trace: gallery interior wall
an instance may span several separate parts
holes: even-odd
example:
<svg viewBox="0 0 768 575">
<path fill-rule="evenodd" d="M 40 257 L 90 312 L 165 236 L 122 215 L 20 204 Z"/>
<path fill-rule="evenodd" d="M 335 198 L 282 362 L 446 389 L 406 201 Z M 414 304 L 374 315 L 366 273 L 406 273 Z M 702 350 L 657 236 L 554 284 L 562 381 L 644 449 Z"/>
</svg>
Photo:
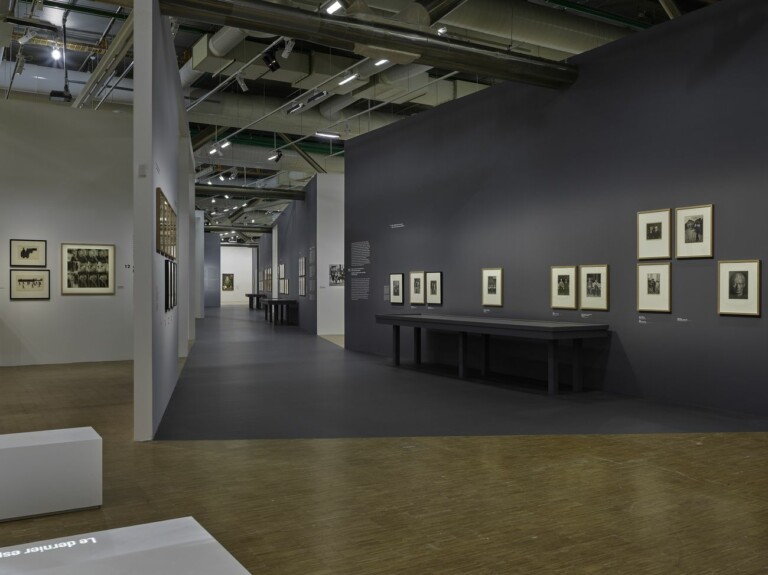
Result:
<svg viewBox="0 0 768 575">
<path fill-rule="evenodd" d="M 0 210 L 0 360 L 1 366 L 123 360 L 132 358 L 133 299 L 132 244 L 132 178 L 131 174 L 132 114 L 107 111 L 76 110 L 51 104 L 10 98 L 0 104 L 0 169 L 3 175 L 2 192 L 6 209 Z M 61 294 L 61 243 L 94 243 L 115 245 L 116 290 L 114 295 L 77 296 Z M 50 272 L 51 300 L 10 301 L 9 239 L 47 240 L 47 267 Z"/>
<path fill-rule="evenodd" d="M 391 327 L 375 324 L 375 312 L 442 313 L 608 323 L 612 332 L 611 341 L 587 345 L 587 385 L 605 390 L 684 404 L 768 415 L 768 390 L 763 356 L 768 340 L 766 318 L 718 316 L 716 294 L 717 260 L 768 259 L 765 225 L 768 134 L 768 75 L 764 71 L 764 56 L 768 51 L 768 4 L 759 0 L 724 1 L 578 57 L 579 80 L 567 90 L 555 91 L 508 82 L 349 141 L 346 147 L 346 262 L 353 242 L 370 241 L 372 262 L 364 271 L 372 285 L 369 299 L 346 300 L 347 348 L 382 355 L 391 354 Z M 636 312 L 636 212 L 699 205 L 714 203 L 714 259 L 672 259 L 672 312 L 668 314 Z M 610 308 L 608 312 L 554 311 L 550 308 L 550 265 L 610 264 Z M 381 296 L 392 272 L 443 271 L 444 306 L 430 308 L 392 305 Z M 481 268 L 503 267 L 503 309 L 481 306 Z M 427 333 L 425 354 L 430 361 L 455 362 L 456 338 Z M 508 341 L 493 341 L 492 370 L 515 372 L 502 356 L 527 347 Z M 403 357 L 411 356 L 411 330 L 403 330 Z"/>
<path fill-rule="evenodd" d="M 247 305 L 248 301 L 244 294 L 251 293 L 252 283 L 252 275 L 253 249 L 249 248 L 221 246 L 221 274 L 234 274 L 234 283 L 232 291 L 221 291 L 221 305 Z M 220 278 L 220 290 L 222 286 Z"/>
<path fill-rule="evenodd" d="M 206 233 L 203 240 L 204 248 L 204 261 L 203 265 L 204 279 L 204 303 L 205 307 L 220 307 L 221 303 L 221 244 L 219 234 Z"/>
<path fill-rule="evenodd" d="M 317 182 L 316 200 L 317 256 L 317 335 L 344 335 L 344 302 L 345 286 L 330 285 L 329 276 L 329 266 L 344 264 L 344 178 L 342 174 L 318 174 L 316 178 Z"/>
</svg>

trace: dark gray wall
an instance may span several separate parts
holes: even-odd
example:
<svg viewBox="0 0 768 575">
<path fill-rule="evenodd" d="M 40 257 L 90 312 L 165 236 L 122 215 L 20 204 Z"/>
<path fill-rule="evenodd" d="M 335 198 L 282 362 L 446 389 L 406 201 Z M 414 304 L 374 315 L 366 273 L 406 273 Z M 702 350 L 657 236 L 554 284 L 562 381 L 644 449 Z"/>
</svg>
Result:
<svg viewBox="0 0 768 575">
<path fill-rule="evenodd" d="M 760 0 L 729 0 L 579 57 L 580 78 L 572 88 L 558 92 L 511 83 L 500 85 L 351 141 L 346 145 L 346 262 L 349 267 L 350 242 L 371 241 L 371 300 L 346 302 L 346 348 L 381 355 L 390 354 L 390 327 L 375 325 L 374 313 L 400 311 L 482 315 L 480 280 L 482 267 L 504 267 L 504 306 L 484 315 L 550 319 L 549 272 L 551 265 L 610 264 L 610 310 L 583 319 L 580 311 L 559 311 L 559 319 L 610 323 L 611 341 L 587 346 L 588 386 L 673 402 L 768 414 L 768 389 L 762 355 L 768 342 L 765 319 L 718 316 L 716 309 L 717 259 L 767 259 L 768 250 L 765 224 L 768 134 L 768 75 L 764 71 L 764 55 L 768 53 L 768 4 Z M 643 210 L 715 204 L 714 259 L 672 260 L 672 314 L 643 313 L 648 322 L 641 325 L 636 308 L 636 212 Z M 443 271 L 444 305 L 440 310 L 394 306 L 376 296 L 387 285 L 389 272 Z M 532 349 L 535 359 L 543 359 L 538 349 L 494 340 L 494 370 L 527 374 L 535 367 L 524 359 Z M 432 333 L 426 339 L 426 358 L 438 362 L 455 362 L 455 339 Z M 407 357 L 411 339 L 406 329 L 402 344 Z"/>
<path fill-rule="evenodd" d="M 206 233 L 204 236 L 204 307 L 220 307 L 221 303 L 221 262 L 220 235 L 213 233 Z"/>
</svg>

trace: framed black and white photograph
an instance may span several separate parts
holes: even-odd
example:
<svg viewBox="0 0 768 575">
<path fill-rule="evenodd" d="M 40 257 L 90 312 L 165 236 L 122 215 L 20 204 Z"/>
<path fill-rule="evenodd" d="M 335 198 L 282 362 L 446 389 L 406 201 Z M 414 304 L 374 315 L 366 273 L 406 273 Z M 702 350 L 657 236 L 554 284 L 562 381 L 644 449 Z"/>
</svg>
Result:
<svg viewBox="0 0 768 575">
<path fill-rule="evenodd" d="M 577 266 L 551 266 L 550 282 L 551 304 L 551 309 L 576 309 L 578 304 L 577 297 Z"/>
<path fill-rule="evenodd" d="M 10 300 L 50 300 L 50 270 L 18 270 L 12 269 L 10 272 Z"/>
<path fill-rule="evenodd" d="M 482 268 L 482 305 L 490 307 L 503 307 L 503 272 L 502 268 Z"/>
<path fill-rule="evenodd" d="M 662 209 L 661 210 L 643 211 L 637 213 L 637 259 L 641 260 L 650 259 L 667 259 L 671 257 L 672 236 L 671 231 L 671 209 Z"/>
<path fill-rule="evenodd" d="M 585 265 L 579 267 L 579 292 L 580 308 L 584 310 L 600 310 L 604 311 L 609 309 L 609 289 L 608 264 L 600 264 L 598 265 Z"/>
<path fill-rule="evenodd" d="M 32 240 L 10 239 L 10 267 L 45 267 L 47 264 L 47 240 Z"/>
<path fill-rule="evenodd" d="M 400 273 L 393 273 L 389 275 L 390 297 L 390 304 L 404 304 L 404 274 Z"/>
<path fill-rule="evenodd" d="M 306 276 L 301 275 L 298 279 L 298 295 L 302 297 L 306 297 Z"/>
<path fill-rule="evenodd" d="M 177 297 L 178 275 L 178 266 L 176 261 L 171 261 L 171 273 L 172 277 L 171 288 L 171 295 L 172 293 L 171 302 L 172 308 L 177 307 L 178 303 Z"/>
<path fill-rule="evenodd" d="M 676 245 L 676 257 L 680 259 L 685 258 L 706 258 L 713 257 L 713 204 L 680 208 L 675 209 Z"/>
<path fill-rule="evenodd" d="M 222 278 L 221 291 L 234 291 L 234 274 L 230 273 L 223 273 Z"/>
<path fill-rule="evenodd" d="M 298 258 L 298 276 L 301 277 L 306 276 L 306 258 L 302 256 Z"/>
<path fill-rule="evenodd" d="M 345 277 L 343 264 L 331 264 L 329 267 L 329 286 L 344 286 L 344 281 Z"/>
<path fill-rule="evenodd" d="M 61 244 L 61 283 L 63 295 L 111 295 L 115 293 L 115 246 L 106 244 Z"/>
<path fill-rule="evenodd" d="M 284 263 L 280 263 L 278 267 L 278 279 L 284 279 L 285 277 L 285 265 Z"/>
<path fill-rule="evenodd" d="M 164 306 L 166 313 L 172 309 L 172 280 L 171 261 L 165 258 L 164 263 Z"/>
<path fill-rule="evenodd" d="M 642 263 L 637 265 L 637 311 L 642 312 L 658 312 L 667 313 L 671 312 L 671 265 L 668 261 L 664 263 Z"/>
<path fill-rule="evenodd" d="M 425 280 L 426 298 L 426 303 L 429 305 L 442 305 L 442 272 L 426 272 Z"/>
<path fill-rule="evenodd" d="M 425 273 L 422 271 L 411 271 L 409 274 L 409 299 L 411 305 L 424 305 L 426 301 L 425 292 Z"/>
<path fill-rule="evenodd" d="M 760 316 L 761 260 L 731 260 L 718 262 L 718 314 L 725 315 Z"/>
</svg>

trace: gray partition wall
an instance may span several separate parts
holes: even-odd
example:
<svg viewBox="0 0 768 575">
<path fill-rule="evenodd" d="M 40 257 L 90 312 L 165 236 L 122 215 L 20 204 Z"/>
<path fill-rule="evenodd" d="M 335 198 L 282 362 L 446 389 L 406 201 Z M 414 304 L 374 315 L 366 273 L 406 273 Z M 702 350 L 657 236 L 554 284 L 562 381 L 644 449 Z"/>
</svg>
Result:
<svg viewBox="0 0 768 575">
<path fill-rule="evenodd" d="M 499 85 L 346 143 L 346 266 L 362 246 L 370 246 L 369 264 L 359 265 L 358 276 L 369 280 L 370 293 L 346 296 L 346 348 L 381 355 L 390 354 L 391 327 L 375 325 L 374 313 L 394 311 L 573 320 L 611 324 L 611 341 L 588 345 L 586 386 L 666 401 L 768 415 L 768 389 L 763 354 L 768 343 L 768 326 L 763 318 L 722 316 L 717 311 L 717 260 L 768 259 L 764 211 L 768 208 L 768 113 L 768 75 L 763 64 L 768 50 L 768 3 L 758 0 L 728 0 L 575 58 L 580 70 L 579 80 L 568 90 L 554 91 L 512 83 Z M 671 259 L 672 309 L 670 313 L 637 313 L 637 211 L 714 204 L 714 259 Z M 610 268 L 610 307 L 608 311 L 551 310 L 549 285 L 550 265 L 608 264 Z M 405 305 L 390 305 L 386 293 L 389 273 L 414 271 L 443 271 L 444 306 L 437 308 Z M 531 374 L 543 358 L 539 350 L 494 340 L 492 371 Z M 504 268 L 503 308 L 484 308 L 481 303 L 481 271 L 485 267 Z M 425 337 L 426 360 L 449 364 L 455 360 L 455 338 L 433 333 Z M 408 356 L 411 334 L 403 332 L 404 356 Z M 470 357 L 478 342 L 470 342 Z"/>
</svg>

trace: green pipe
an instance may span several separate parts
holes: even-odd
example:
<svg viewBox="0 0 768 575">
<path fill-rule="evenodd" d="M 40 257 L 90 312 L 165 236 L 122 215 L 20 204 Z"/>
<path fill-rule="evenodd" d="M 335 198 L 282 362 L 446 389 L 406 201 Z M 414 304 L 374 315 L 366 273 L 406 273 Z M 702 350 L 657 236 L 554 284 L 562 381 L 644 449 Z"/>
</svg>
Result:
<svg viewBox="0 0 768 575">
<path fill-rule="evenodd" d="M 652 24 L 621 16 L 608 12 L 602 10 L 591 8 L 570 0 L 545 0 L 545 3 L 563 7 L 576 12 L 580 12 L 594 16 L 640 30 L 650 28 Z"/>
</svg>

